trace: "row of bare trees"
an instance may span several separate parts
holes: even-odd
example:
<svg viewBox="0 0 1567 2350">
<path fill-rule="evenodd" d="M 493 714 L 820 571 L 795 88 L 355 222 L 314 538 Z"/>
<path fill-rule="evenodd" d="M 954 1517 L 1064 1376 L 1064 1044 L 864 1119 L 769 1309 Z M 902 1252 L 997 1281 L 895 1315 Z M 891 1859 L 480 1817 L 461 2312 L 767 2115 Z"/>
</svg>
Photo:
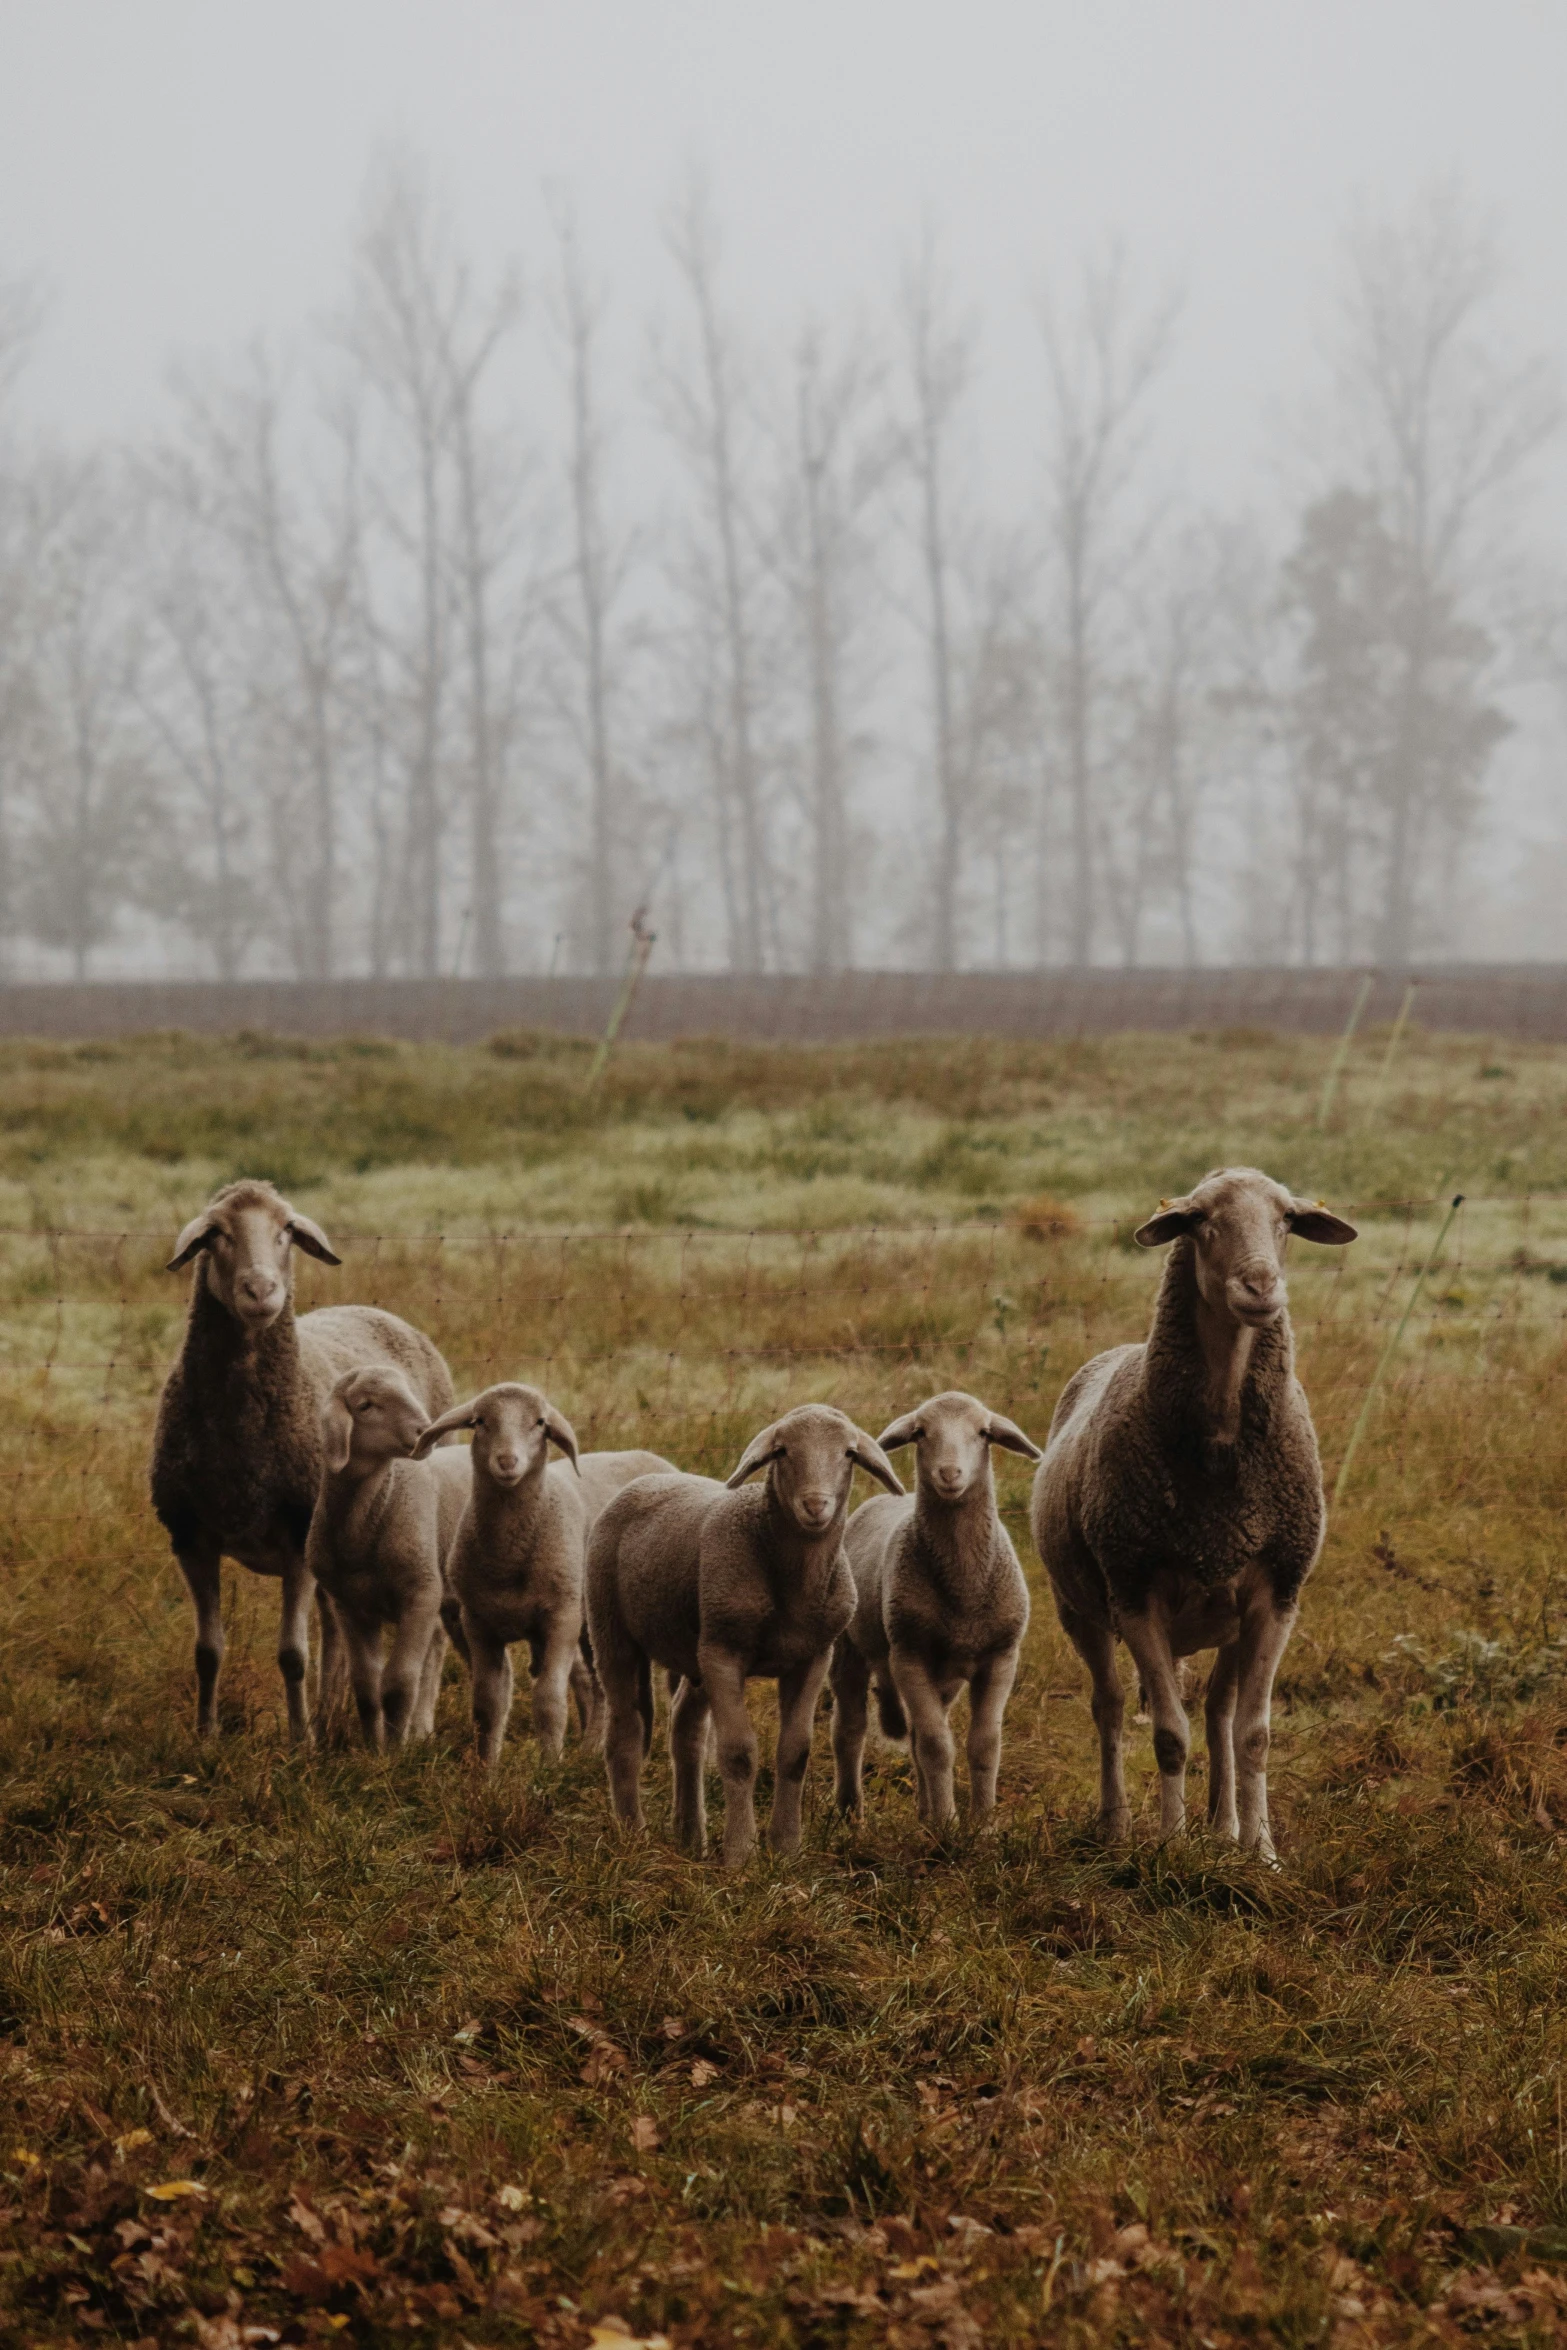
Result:
<svg viewBox="0 0 1567 2350">
<path fill-rule="evenodd" d="M 829 972 L 866 960 L 930 966 L 1415 956 L 1452 946 L 1491 763 L 1529 683 L 1567 674 L 1545 587 L 1526 575 L 1521 493 L 1560 416 L 1550 369 L 1497 357 L 1495 247 L 1458 192 L 1432 190 L 1396 219 L 1359 218 L 1345 235 L 1319 408 L 1295 433 L 1293 519 L 1210 516 L 1177 495 L 1157 427 L 1179 304 L 1144 291 L 1125 253 L 1107 248 L 1039 309 L 1038 476 L 1025 484 L 984 479 L 982 334 L 926 236 L 882 317 L 805 322 L 781 348 L 760 341 L 732 301 L 714 210 L 697 186 L 670 212 L 665 310 L 633 354 L 563 200 L 539 282 L 475 272 L 418 166 L 401 156 L 373 173 L 340 307 L 283 361 L 264 351 L 176 386 L 171 427 L 158 446 L 66 454 L 0 424 L 0 947 L 9 968 L 168 967 L 329 975 L 614 968 L 632 910 L 650 896 L 670 961 Z M 0 295 L 0 405 L 19 377 L 41 310 L 20 288 Z"/>
</svg>

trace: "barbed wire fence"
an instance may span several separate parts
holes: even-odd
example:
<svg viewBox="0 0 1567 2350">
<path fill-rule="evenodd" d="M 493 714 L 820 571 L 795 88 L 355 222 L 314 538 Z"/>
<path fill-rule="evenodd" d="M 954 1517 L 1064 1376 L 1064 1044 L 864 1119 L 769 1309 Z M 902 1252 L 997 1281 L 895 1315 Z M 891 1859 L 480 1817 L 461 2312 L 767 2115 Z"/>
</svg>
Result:
<svg viewBox="0 0 1567 2350">
<path fill-rule="evenodd" d="M 461 1393 L 506 1377 L 544 1385 L 575 1421 L 585 1447 L 645 1444 L 692 1468 L 722 1469 L 755 1427 L 790 1403 L 820 1397 L 871 1421 L 943 1386 L 970 1386 L 1042 1437 L 1060 1384 L 1095 1351 L 1143 1335 L 1163 1255 L 1133 1245 L 1134 1218 L 1079 1219 L 1067 1210 L 1033 1235 L 1014 1220 L 912 1228 L 515 1230 L 463 1234 L 336 1232 L 343 1270 L 300 1267 L 298 1309 L 353 1300 L 383 1306 L 426 1328 L 448 1355 Z M 141 1482 L 157 1392 L 178 1344 L 186 1283 L 163 1270 L 171 1235 L 160 1230 L 0 1227 L 0 1276 L 9 1304 L 0 1338 L 0 1388 L 6 1396 L 0 1458 L 13 1577 L 67 1571 L 112 1530 L 161 1552 Z M 1383 1438 L 1432 1381 L 1470 1383 L 1504 1359 L 1547 1367 L 1567 1337 L 1567 1197 L 1484 1193 L 1467 1197 L 1431 1267 L 1359 1449 L 1356 1479 L 1375 1473 Z M 1294 1248 L 1289 1276 L 1299 1359 L 1318 1423 L 1330 1485 L 1388 1335 L 1404 1312 L 1450 1199 L 1439 1196 L 1348 1205 L 1363 1234 L 1350 1250 Z"/>
</svg>

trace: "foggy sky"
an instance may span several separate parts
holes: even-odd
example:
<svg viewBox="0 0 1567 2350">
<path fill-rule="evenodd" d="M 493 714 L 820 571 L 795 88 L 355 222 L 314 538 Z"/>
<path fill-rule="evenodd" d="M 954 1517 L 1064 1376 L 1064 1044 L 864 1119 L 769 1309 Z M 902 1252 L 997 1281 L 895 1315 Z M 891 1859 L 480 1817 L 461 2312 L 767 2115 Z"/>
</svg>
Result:
<svg viewBox="0 0 1567 2350">
<path fill-rule="evenodd" d="M 724 222 L 730 290 L 761 328 L 792 321 L 803 305 L 883 301 L 924 215 L 941 227 L 956 282 L 984 320 L 992 473 L 1031 459 L 1039 353 L 1027 302 L 1047 271 L 1066 272 L 1086 243 L 1118 230 L 1150 280 L 1187 289 L 1178 361 L 1161 398 L 1162 434 L 1191 493 L 1222 502 L 1265 491 L 1265 450 L 1307 377 L 1334 229 L 1354 195 L 1399 205 L 1431 175 L 1455 170 L 1497 214 L 1514 274 L 1508 310 L 1530 346 L 1567 348 L 1567 6 L 1536 0 L 908 0 L 156 0 L 0 0 L 0 273 L 37 272 L 54 302 L 24 397 L 32 414 L 74 437 L 139 433 L 157 424 L 170 357 L 224 356 L 261 329 L 281 339 L 335 300 L 367 165 L 378 141 L 403 138 L 427 155 L 479 260 L 546 259 L 545 183 L 573 190 L 586 245 L 611 282 L 629 342 L 668 290 L 656 216 L 685 169 L 705 165 Z"/>
</svg>

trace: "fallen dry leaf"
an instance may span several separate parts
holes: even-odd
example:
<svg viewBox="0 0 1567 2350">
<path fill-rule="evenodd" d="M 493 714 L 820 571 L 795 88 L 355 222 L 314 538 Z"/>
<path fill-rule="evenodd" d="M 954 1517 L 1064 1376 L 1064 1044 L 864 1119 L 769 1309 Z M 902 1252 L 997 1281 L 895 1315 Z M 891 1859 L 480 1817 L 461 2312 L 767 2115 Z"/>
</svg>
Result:
<svg viewBox="0 0 1567 2350">
<path fill-rule="evenodd" d="M 654 2117 L 644 2113 L 633 2117 L 630 2134 L 633 2147 L 638 2153 L 647 2153 L 655 2150 L 661 2143 L 661 2135 Z"/>
<path fill-rule="evenodd" d="M 318 2245 L 323 2244 L 326 2238 L 325 2227 L 319 2216 L 297 2194 L 291 2198 L 286 2215 L 292 2224 Z"/>
<path fill-rule="evenodd" d="M 706 2059 L 696 2059 L 690 2069 L 690 2079 L 693 2087 L 700 2089 L 708 2085 L 718 2077 L 718 2067 Z"/>
<path fill-rule="evenodd" d="M 154 2143 L 153 2133 L 145 2128 L 136 2128 L 114 2138 L 113 2143 L 115 2154 L 122 2159 L 130 2152 Z"/>
<path fill-rule="evenodd" d="M 147 2186 L 143 2191 L 151 2198 L 160 2202 L 172 2202 L 194 2196 L 204 2196 L 210 2191 L 202 2182 L 189 2178 L 179 2178 Z"/>
</svg>

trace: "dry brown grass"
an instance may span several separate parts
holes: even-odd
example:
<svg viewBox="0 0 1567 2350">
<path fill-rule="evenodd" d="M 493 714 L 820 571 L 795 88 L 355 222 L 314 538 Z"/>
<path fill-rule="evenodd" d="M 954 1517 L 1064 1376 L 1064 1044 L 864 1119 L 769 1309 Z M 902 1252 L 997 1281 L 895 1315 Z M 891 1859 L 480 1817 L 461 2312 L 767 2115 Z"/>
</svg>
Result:
<svg viewBox="0 0 1567 2350">
<path fill-rule="evenodd" d="M 1560 1558 L 1566 1055 L 1509 1053 L 1507 1079 L 1457 1039 L 1411 1044 L 1390 1110 L 1314 1133 L 1325 1047 L 1222 1038 L 800 1054 L 685 1049 L 626 1055 L 604 1105 L 584 1106 L 571 1048 L 479 1052 L 156 1045 L 7 1056 L 0 1476 L 6 1487 L 0 1962 L 7 2263 L 1 2339 L 422 2340 L 585 2343 L 595 2319 L 684 2342 L 1242 2341 L 1554 2338 L 1567 2229 L 1560 1980 L 1567 1943 L 1567 1639 Z M 819 1754 L 802 1858 L 726 1876 L 669 1848 L 667 1765 L 654 1750 L 647 1839 L 617 1842 L 592 1757 L 543 1768 L 520 1730 L 491 1782 L 468 1765 L 455 1667 L 434 1749 L 388 1762 L 283 1748 L 271 1588 L 234 1578 L 221 1742 L 194 1744 L 187 1606 L 141 1491 L 149 1416 L 181 1312 L 165 1239 L 210 1182 L 243 1166 L 292 1181 L 346 1249 L 342 1273 L 306 1268 L 307 1299 L 374 1297 L 429 1327 L 464 1380 L 540 1377 L 595 1444 L 636 1440 L 713 1470 L 784 1400 L 836 1399 L 872 1426 L 936 1386 L 970 1385 L 1042 1435 L 1058 1387 L 1088 1352 L 1141 1330 L 1157 1268 L 1127 1237 L 1150 1203 L 1221 1159 L 1245 1157 L 1363 1214 L 1363 1242 L 1292 1269 L 1301 1357 L 1331 1470 L 1437 1220 L 1443 1188 L 1486 1194 L 1465 1210 L 1378 1406 L 1281 1680 L 1275 1785 L 1283 1871 L 1263 1872 L 1197 1835 L 1159 1848 L 1147 1752 L 1141 1834 L 1115 1853 L 1091 1842 L 1092 1739 L 1080 1673 L 1042 1596 L 1011 1712 L 996 1833 L 925 1839 L 900 1755 L 875 1756 L 864 1826 L 835 1823 Z M 1000 1458 L 1003 1503 L 1026 1558 L 1026 1475 Z M 1070 1212 L 1043 1241 L 1027 1229 L 1041 1192 Z"/>
</svg>

